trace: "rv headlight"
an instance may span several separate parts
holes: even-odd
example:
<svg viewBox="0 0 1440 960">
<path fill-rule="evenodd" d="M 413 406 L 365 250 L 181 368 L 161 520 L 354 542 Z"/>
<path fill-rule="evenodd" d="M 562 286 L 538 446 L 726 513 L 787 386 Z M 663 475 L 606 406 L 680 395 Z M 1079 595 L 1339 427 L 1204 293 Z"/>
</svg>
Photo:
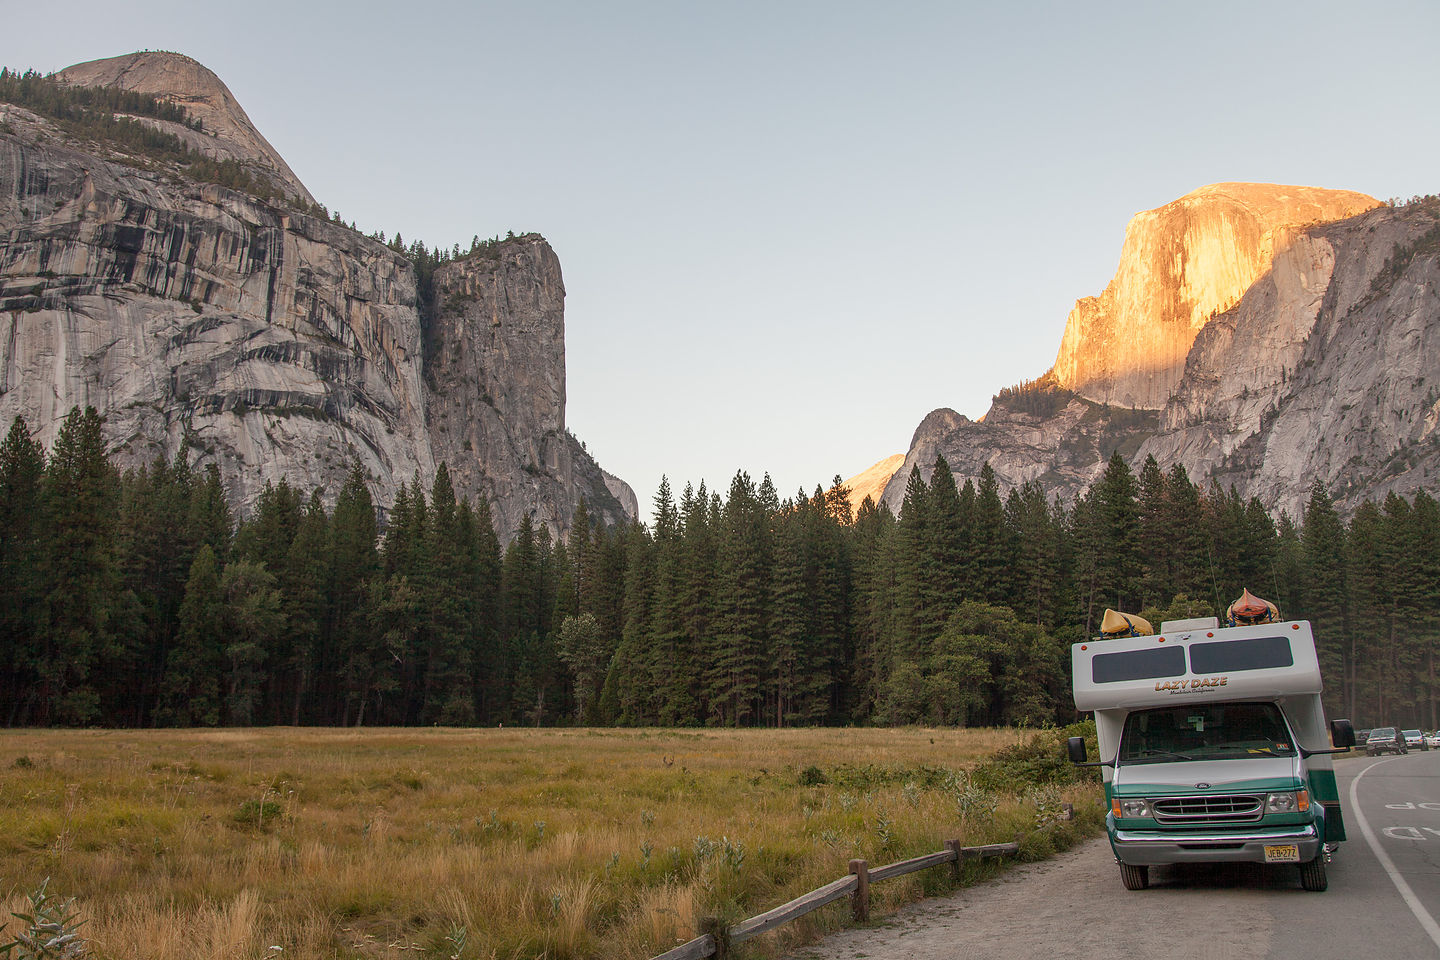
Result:
<svg viewBox="0 0 1440 960">
<path fill-rule="evenodd" d="M 1150 818 L 1152 815 L 1148 799 L 1120 799 L 1121 816 L 1125 818 Z"/>
<path fill-rule="evenodd" d="M 1283 792 L 1281 793 L 1271 793 L 1266 796 L 1266 812 L 1276 814 L 1293 813 L 1300 809 L 1296 792 Z"/>
</svg>

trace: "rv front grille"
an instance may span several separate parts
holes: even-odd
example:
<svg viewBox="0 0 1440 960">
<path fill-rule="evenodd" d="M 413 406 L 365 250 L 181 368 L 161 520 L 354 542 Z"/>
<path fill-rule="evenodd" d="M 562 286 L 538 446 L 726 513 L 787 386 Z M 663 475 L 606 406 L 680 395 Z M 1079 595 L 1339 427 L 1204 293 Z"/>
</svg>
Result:
<svg viewBox="0 0 1440 960">
<path fill-rule="evenodd" d="M 1250 795 L 1216 795 L 1206 796 L 1169 797 L 1153 800 L 1151 806 L 1157 822 L 1175 824 L 1223 821 L 1228 822 L 1250 822 L 1260 820 L 1263 809 L 1263 797 Z"/>
</svg>

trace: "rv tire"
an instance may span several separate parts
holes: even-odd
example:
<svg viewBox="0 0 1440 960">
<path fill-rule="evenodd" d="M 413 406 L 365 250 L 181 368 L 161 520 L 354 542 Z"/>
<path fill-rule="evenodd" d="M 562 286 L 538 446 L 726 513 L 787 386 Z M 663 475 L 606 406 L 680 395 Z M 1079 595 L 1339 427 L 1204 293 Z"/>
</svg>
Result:
<svg viewBox="0 0 1440 960">
<path fill-rule="evenodd" d="M 1127 890 L 1142 890 L 1149 887 L 1148 865 L 1133 865 L 1121 863 L 1120 868 L 1122 882 Z"/>
<path fill-rule="evenodd" d="M 1326 891 L 1328 882 L 1324 855 L 1323 851 L 1311 861 L 1299 865 L 1302 888 L 1307 891 L 1318 892 Z"/>
</svg>

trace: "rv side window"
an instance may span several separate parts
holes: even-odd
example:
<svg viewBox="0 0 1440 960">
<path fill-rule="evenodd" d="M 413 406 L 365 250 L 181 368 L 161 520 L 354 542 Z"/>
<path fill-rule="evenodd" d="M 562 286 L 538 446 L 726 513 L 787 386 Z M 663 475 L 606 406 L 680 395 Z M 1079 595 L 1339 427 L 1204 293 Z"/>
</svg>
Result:
<svg viewBox="0 0 1440 960">
<path fill-rule="evenodd" d="M 1198 674 L 1206 674 L 1292 666 L 1294 662 L 1289 639 L 1283 635 L 1242 640 L 1192 643 L 1190 647 L 1191 672 Z"/>
<path fill-rule="evenodd" d="M 1097 683 L 1108 683 L 1134 680 L 1183 676 L 1186 671 L 1183 647 L 1174 646 L 1095 655 L 1092 660 L 1092 682 Z"/>
</svg>

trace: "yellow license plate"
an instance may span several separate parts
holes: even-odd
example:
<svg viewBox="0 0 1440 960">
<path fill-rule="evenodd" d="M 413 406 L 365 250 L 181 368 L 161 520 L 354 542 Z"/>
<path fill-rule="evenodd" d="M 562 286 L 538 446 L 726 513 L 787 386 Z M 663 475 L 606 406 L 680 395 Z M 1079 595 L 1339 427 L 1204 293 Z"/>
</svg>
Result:
<svg viewBox="0 0 1440 960">
<path fill-rule="evenodd" d="M 1266 845 L 1264 849 L 1265 861 L 1269 863 L 1299 862 L 1299 855 L 1298 844 L 1282 844 L 1280 845 Z"/>
</svg>

